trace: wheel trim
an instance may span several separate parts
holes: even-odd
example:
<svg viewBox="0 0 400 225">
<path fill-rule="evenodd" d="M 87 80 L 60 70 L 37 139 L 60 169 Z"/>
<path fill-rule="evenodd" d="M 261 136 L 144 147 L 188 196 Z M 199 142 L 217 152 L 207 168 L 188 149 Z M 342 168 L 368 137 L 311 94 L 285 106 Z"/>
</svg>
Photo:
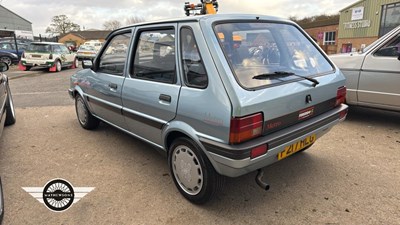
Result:
<svg viewBox="0 0 400 225">
<path fill-rule="evenodd" d="M 79 66 L 79 61 L 76 59 L 74 60 L 75 68 L 78 68 Z"/>
<path fill-rule="evenodd" d="M 58 61 L 57 60 L 56 67 L 57 71 L 61 71 L 61 63 Z"/>
<path fill-rule="evenodd" d="M 203 171 L 201 167 L 200 163 L 197 157 L 191 149 L 187 146 L 183 145 L 179 145 L 173 150 L 172 161 L 172 166 L 173 174 L 177 182 L 183 191 L 190 195 L 196 195 L 202 190 L 203 184 Z"/>
<path fill-rule="evenodd" d="M 1 59 L 0 57 L 0 61 L 4 62 L 10 66 L 12 62 L 10 58 L 6 57 L 2 57 Z"/>
<path fill-rule="evenodd" d="M 85 125 L 87 123 L 88 113 L 85 105 L 82 99 L 80 97 L 77 101 L 77 105 L 76 106 L 78 119 L 81 124 Z"/>
</svg>

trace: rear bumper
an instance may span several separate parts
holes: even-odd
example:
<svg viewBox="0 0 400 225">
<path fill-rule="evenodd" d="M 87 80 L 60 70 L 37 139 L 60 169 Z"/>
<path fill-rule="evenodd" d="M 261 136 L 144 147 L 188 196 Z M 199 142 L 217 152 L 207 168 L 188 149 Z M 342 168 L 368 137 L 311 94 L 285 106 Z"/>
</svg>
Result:
<svg viewBox="0 0 400 225">
<path fill-rule="evenodd" d="M 36 66 L 41 67 L 45 67 L 49 68 L 54 66 L 54 62 L 53 61 L 37 60 L 21 60 L 21 64 L 24 66 L 34 67 Z"/>
<path fill-rule="evenodd" d="M 345 119 L 340 117 L 340 113 L 347 112 L 348 106 L 343 104 L 340 106 L 330 111 L 308 120 L 276 132 L 239 145 L 230 145 L 217 142 L 204 138 L 200 138 L 200 141 L 206 150 L 206 152 L 215 168 L 220 174 L 231 177 L 236 177 L 256 170 L 274 163 L 278 161 L 277 155 L 285 149 L 285 147 L 295 143 L 311 135 L 315 134 L 317 139 L 327 133 L 332 127 Z M 250 158 L 250 153 L 252 148 L 267 144 L 268 146 L 268 153 L 253 159 Z"/>
</svg>

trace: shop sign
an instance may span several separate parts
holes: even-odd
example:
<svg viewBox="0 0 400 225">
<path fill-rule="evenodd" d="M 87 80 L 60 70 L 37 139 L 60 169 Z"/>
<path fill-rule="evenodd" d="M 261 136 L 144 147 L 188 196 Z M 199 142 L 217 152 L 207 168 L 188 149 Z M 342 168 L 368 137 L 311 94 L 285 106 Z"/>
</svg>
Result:
<svg viewBox="0 0 400 225">
<path fill-rule="evenodd" d="M 370 27 L 371 23 L 371 20 L 363 20 L 359 21 L 349 22 L 344 23 L 344 28 L 347 29 L 352 29 L 363 28 Z"/>
<path fill-rule="evenodd" d="M 364 7 L 355 7 L 357 8 L 353 8 L 352 11 L 352 15 L 351 19 L 352 21 L 356 20 L 360 20 L 364 18 L 363 17 Z"/>
</svg>

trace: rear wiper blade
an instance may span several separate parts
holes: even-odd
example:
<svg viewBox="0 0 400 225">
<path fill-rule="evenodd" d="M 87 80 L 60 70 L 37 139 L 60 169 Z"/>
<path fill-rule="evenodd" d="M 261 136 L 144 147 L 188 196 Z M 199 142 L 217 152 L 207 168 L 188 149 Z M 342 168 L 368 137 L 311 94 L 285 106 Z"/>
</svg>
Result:
<svg viewBox="0 0 400 225">
<path fill-rule="evenodd" d="M 316 87 L 319 83 L 316 79 L 312 78 L 311 78 L 304 76 L 299 75 L 292 72 L 280 71 L 275 71 L 274 73 L 270 73 L 260 74 L 252 77 L 252 79 L 257 79 L 261 80 L 264 79 L 268 79 L 275 76 L 295 76 L 300 77 L 309 81 L 313 82 L 313 87 Z"/>
</svg>

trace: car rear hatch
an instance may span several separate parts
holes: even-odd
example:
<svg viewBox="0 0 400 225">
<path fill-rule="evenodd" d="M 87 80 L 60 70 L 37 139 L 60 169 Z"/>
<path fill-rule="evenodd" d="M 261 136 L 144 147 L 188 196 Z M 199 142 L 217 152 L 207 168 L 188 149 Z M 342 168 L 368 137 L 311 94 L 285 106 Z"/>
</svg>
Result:
<svg viewBox="0 0 400 225">
<path fill-rule="evenodd" d="M 25 51 L 24 54 L 24 58 L 31 60 L 46 60 L 50 58 L 51 56 L 52 49 L 51 45 L 43 43 L 31 43 Z"/>
<path fill-rule="evenodd" d="M 243 23 L 234 21 L 215 25 L 214 30 L 226 59 L 232 72 L 228 71 L 227 75 L 232 85 L 233 90 L 229 90 L 233 109 L 229 142 L 234 145 L 261 135 L 266 135 L 308 120 L 330 111 L 344 102 L 346 90 L 344 86 L 344 78 L 327 58 L 304 34 L 300 28 L 290 23 L 274 23 L 258 21 L 253 23 L 248 21 Z M 327 119 L 324 123 L 330 123 Z M 330 120 L 339 119 L 335 117 Z"/>
</svg>

